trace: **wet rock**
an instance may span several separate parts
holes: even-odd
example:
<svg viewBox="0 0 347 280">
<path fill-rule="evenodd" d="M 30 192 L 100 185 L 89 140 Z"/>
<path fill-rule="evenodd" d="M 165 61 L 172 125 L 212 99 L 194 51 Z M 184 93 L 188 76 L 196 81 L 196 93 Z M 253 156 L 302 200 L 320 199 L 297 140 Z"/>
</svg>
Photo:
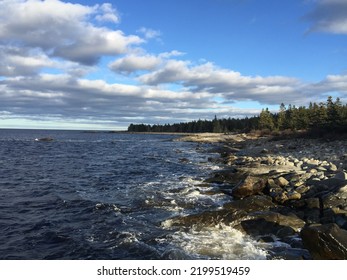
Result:
<svg viewBox="0 0 347 280">
<path fill-rule="evenodd" d="M 308 226 L 303 229 L 300 234 L 302 238 L 304 246 L 307 248 L 314 259 L 329 260 L 347 259 L 347 231 L 339 228 L 336 224 L 326 224 L 324 225 Z"/>
<path fill-rule="evenodd" d="M 233 168 L 229 168 L 231 169 L 222 170 L 214 173 L 212 177 L 205 180 L 206 183 L 215 183 L 219 184 L 226 183 L 237 184 L 241 179 L 241 178 L 245 177 L 245 175 L 241 173 L 237 172 L 237 170 Z"/>
<path fill-rule="evenodd" d="M 36 138 L 35 141 L 44 142 L 50 142 L 54 140 L 53 138 L 49 137 L 46 137 L 42 138 Z"/>
<path fill-rule="evenodd" d="M 249 213 L 259 211 L 263 211 L 268 210 L 272 208 L 275 208 L 276 206 L 272 201 L 270 197 L 266 196 L 256 195 L 248 197 L 247 197 L 241 200 L 237 200 L 226 203 L 223 207 L 224 209 L 233 210 L 237 209 L 239 211 L 244 211 L 245 213 Z"/>
<path fill-rule="evenodd" d="M 311 256 L 308 250 L 299 248 L 293 248 L 284 246 L 282 247 L 276 247 L 270 250 L 269 255 L 270 253 L 270 259 L 293 260 L 306 260 L 311 259 Z"/>
<path fill-rule="evenodd" d="M 303 226 L 304 228 L 305 222 L 299 218 L 295 216 L 283 215 L 275 212 L 269 211 L 260 212 L 252 213 L 245 218 L 237 227 L 239 228 L 248 234 L 255 236 L 272 234 L 281 238 L 292 235 L 300 231 Z"/>
<path fill-rule="evenodd" d="M 211 211 L 207 211 L 200 213 L 192 215 L 180 217 L 176 217 L 168 220 L 163 223 L 163 225 L 171 227 L 190 227 L 194 226 L 197 230 L 205 227 L 214 226 L 219 225 L 217 224 L 223 223 L 228 225 L 229 224 L 236 219 L 247 214 L 246 212 L 238 211 L 233 211 L 227 210 L 221 209 L 223 210 Z"/>
<path fill-rule="evenodd" d="M 239 224 L 242 220 L 247 215 L 256 211 L 269 211 L 267 210 L 277 207 L 272 202 L 270 198 L 266 196 L 251 196 L 241 200 L 237 200 L 226 203 L 221 210 L 211 211 L 207 211 L 200 213 L 182 217 L 176 217 L 169 220 L 168 223 L 171 226 L 198 227 L 214 226 L 222 223 L 228 225 Z"/>
<path fill-rule="evenodd" d="M 243 180 L 242 180 L 236 185 L 232 191 L 232 195 L 237 198 L 242 198 L 253 195 L 260 194 L 263 190 L 265 187 L 265 180 L 262 178 L 252 176 L 248 176 Z"/>
</svg>

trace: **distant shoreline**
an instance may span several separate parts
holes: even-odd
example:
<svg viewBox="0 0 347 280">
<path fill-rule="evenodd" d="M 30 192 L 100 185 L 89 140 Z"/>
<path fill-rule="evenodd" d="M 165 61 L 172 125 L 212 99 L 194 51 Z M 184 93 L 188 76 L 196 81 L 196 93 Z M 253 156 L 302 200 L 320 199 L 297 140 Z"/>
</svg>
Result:
<svg viewBox="0 0 347 280">
<path fill-rule="evenodd" d="M 160 135 L 183 135 L 187 136 L 190 135 L 194 135 L 198 133 L 193 133 L 175 132 L 138 132 L 120 131 L 107 131 L 110 133 L 114 133 L 131 134 L 137 134 Z"/>
</svg>

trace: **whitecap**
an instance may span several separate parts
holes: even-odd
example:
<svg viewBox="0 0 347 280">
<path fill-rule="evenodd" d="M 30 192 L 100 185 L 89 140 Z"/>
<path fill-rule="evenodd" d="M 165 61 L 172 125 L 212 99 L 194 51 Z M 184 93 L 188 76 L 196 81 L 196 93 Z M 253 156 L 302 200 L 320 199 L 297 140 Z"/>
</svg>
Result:
<svg viewBox="0 0 347 280">
<path fill-rule="evenodd" d="M 173 234 L 172 237 L 174 245 L 179 247 L 194 258 L 209 259 L 245 259 L 249 260 L 256 259 L 266 259 L 267 253 L 263 246 L 263 243 L 255 241 L 241 232 L 229 226 L 222 224 L 220 224 L 214 227 L 206 227 L 201 230 L 198 230 L 193 228 L 186 232 L 181 231 Z M 162 223 L 163 227 L 168 228 L 172 225 L 172 220 L 168 220 Z"/>
</svg>

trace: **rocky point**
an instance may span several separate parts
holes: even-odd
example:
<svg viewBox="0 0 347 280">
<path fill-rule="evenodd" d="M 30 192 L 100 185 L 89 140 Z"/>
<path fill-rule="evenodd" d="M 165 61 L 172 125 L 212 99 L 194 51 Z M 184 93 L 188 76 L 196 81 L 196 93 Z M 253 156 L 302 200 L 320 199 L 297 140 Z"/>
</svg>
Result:
<svg viewBox="0 0 347 280">
<path fill-rule="evenodd" d="M 230 195 L 230 201 L 220 208 L 189 216 L 173 218 L 171 226 L 207 226 L 223 223 L 234 227 L 264 243 L 279 242 L 282 246 L 273 247 L 269 249 L 269 259 L 347 259 L 347 149 L 346 140 L 330 140 L 300 138 L 288 139 L 277 139 L 270 137 L 256 137 L 244 134 L 234 135 L 208 134 L 189 135 L 179 140 L 207 143 L 216 143 L 215 149 L 220 155 L 219 161 L 225 169 L 213 173 L 205 182 L 218 186 L 222 192 Z"/>
</svg>

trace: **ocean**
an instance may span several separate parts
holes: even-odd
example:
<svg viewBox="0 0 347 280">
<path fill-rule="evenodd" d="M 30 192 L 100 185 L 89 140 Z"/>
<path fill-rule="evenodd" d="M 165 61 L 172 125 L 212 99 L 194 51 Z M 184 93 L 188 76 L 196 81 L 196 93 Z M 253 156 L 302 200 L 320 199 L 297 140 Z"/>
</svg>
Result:
<svg viewBox="0 0 347 280">
<path fill-rule="evenodd" d="M 223 225 L 211 228 L 171 228 L 168 222 L 172 217 L 183 216 L 221 207 L 230 197 L 219 191 L 217 186 L 204 184 L 204 180 L 214 171 L 222 167 L 207 159 L 219 156 L 210 152 L 211 146 L 194 143 L 171 141 L 178 136 L 170 135 L 137 134 L 73 131 L 30 130 L 0 129 L 0 259 L 56 259 L 81 260 L 94 259 L 126 259 L 131 260 L 154 259 L 266 259 L 266 251 L 261 245 L 233 228 Z M 52 137 L 53 141 L 35 141 L 44 137 Z"/>
</svg>

